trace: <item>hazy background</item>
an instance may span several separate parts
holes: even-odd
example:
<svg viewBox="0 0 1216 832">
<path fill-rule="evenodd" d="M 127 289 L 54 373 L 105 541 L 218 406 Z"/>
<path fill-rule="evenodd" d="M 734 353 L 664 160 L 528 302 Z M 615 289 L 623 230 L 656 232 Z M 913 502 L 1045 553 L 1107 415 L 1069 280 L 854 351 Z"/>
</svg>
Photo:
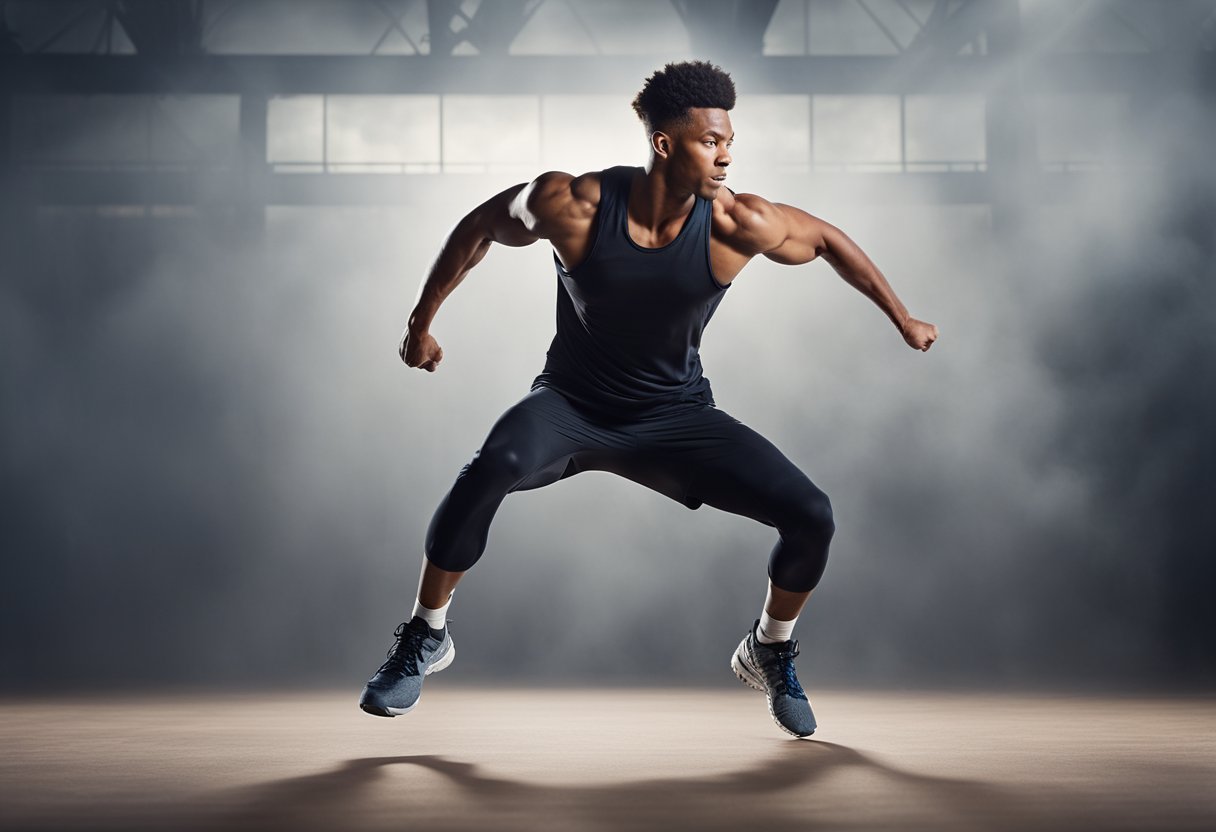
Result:
<svg viewBox="0 0 1216 832">
<path fill-rule="evenodd" d="M 707 330 L 701 355 L 719 406 L 767 436 L 832 497 L 838 527 L 825 577 L 798 624 L 803 682 L 824 685 L 1031 687 L 1208 688 L 1216 681 L 1212 502 L 1216 499 L 1216 167 L 1210 158 L 1216 115 L 1211 77 L 1196 70 L 1194 86 L 1151 97 L 1030 95 L 1037 171 L 1082 173 L 1056 181 L 1052 203 L 1008 191 L 1019 222 L 994 221 L 989 204 L 941 203 L 915 171 L 985 169 L 982 96 L 906 96 L 906 141 L 899 141 L 899 96 L 760 96 L 740 81 L 731 187 L 797 205 L 844 229 L 876 261 L 913 315 L 940 326 L 941 340 L 925 355 L 909 349 L 883 315 L 822 262 L 789 269 L 758 258 L 739 276 Z M 645 162 L 645 141 L 623 96 L 442 96 L 357 96 L 303 96 L 271 100 L 268 161 L 337 175 L 375 161 L 396 172 L 443 173 L 443 182 L 398 205 L 267 207 L 264 237 L 190 206 L 16 206 L 35 215 L 28 235 L 6 237 L 0 284 L 0 688 L 7 691 L 145 685 L 347 685 L 355 696 L 412 607 L 426 523 L 499 414 L 526 393 L 554 333 L 555 275 L 548 247 L 494 248 L 444 305 L 432 328 L 446 355 L 436 374 L 405 368 L 394 351 L 420 282 L 450 227 L 477 202 L 544 169 L 586 170 Z M 543 489 L 509 495 L 495 519 L 486 555 L 458 588 L 450 613 L 461 656 L 444 680 L 734 684 L 726 661 L 762 605 L 773 529 L 705 506 L 695 512 L 626 480 L 590 471 Z M 238 116 L 235 96 L 43 96 L 13 96 L 10 125 L 14 165 L 152 167 L 173 159 L 182 134 L 202 153 L 232 153 Z M 583 53 L 591 30 L 598 50 L 658 56 L 653 63 L 694 57 L 668 4 L 552 2 L 515 41 L 511 54 Z M 245 3 L 208 29 L 207 49 L 216 52 L 367 52 L 360 16 L 333 3 Z M 889 54 L 891 43 L 852 3 L 833 3 L 781 3 L 765 40 L 766 54 Z M 1059 22 L 1043 2 L 1021 4 L 1037 50 L 1144 51 L 1101 4 Z M 32 41 L 47 23 L 30 4 L 10 4 L 8 24 Z M 1211 66 L 1209 31 L 1200 30 L 1192 59 Z M 873 184 L 830 174 L 874 171 Z M 628 27 L 652 12 L 649 35 Z M 888 172 L 909 171 L 891 194 Z M 413 6 L 397 3 L 409 32 Z M 401 39 L 381 51 L 411 51 Z"/>
</svg>

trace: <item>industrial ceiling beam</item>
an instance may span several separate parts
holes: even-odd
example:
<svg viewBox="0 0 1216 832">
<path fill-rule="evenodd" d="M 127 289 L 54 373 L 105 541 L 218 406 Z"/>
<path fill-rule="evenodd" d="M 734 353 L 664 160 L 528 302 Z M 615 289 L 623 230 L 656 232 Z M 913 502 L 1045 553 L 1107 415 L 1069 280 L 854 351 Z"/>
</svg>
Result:
<svg viewBox="0 0 1216 832">
<path fill-rule="evenodd" d="M 689 34 L 692 52 L 705 56 L 762 55 L 764 36 L 779 0 L 670 0 Z"/>
<path fill-rule="evenodd" d="M 633 93 L 640 80 L 671 59 L 667 56 L 513 57 L 488 62 L 477 57 L 401 56 L 207 56 L 188 58 L 139 56 L 17 55 L 0 55 L 0 89 L 18 93 L 127 94 L 237 94 L 254 91 L 270 94 L 484 94 Z M 774 56 L 736 59 L 723 67 L 732 73 L 741 93 L 896 94 L 925 92 L 984 93 L 1004 82 L 1013 63 L 984 56 L 963 56 L 926 61 L 921 55 L 897 56 Z M 1187 89 L 1216 93 L 1216 53 L 1199 52 L 1184 60 L 1161 54 L 1042 55 L 1017 66 L 1024 91 L 1032 93 L 1122 92 L 1129 94 L 1152 94 Z"/>
<path fill-rule="evenodd" d="M 973 41 L 993 24 L 994 17 L 998 14 L 999 5 L 988 0 L 962 0 L 961 4 L 956 0 L 937 0 L 925 24 L 907 48 L 909 52 L 926 51 L 945 56 L 955 56 L 968 43 Z"/>
<path fill-rule="evenodd" d="M 111 4 L 111 8 L 138 54 L 149 56 L 190 56 L 202 54 L 202 0 L 118 0 Z"/>
<path fill-rule="evenodd" d="M 510 46 L 543 0 L 485 0 L 470 14 L 463 10 L 461 0 L 427 0 L 430 52 L 432 56 L 450 56 L 464 42 L 476 49 L 479 55 L 504 56 L 508 54 Z"/>
</svg>

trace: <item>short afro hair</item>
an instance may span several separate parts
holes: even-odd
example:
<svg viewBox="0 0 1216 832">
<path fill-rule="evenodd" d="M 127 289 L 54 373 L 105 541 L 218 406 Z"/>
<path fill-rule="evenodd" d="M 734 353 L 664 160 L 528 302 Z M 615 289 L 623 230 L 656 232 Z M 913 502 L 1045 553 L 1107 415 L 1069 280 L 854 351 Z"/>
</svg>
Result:
<svg viewBox="0 0 1216 832">
<path fill-rule="evenodd" d="M 685 123 L 689 120 L 688 109 L 693 108 L 716 108 L 726 110 L 732 109 L 736 100 L 735 87 L 730 75 L 717 66 L 705 61 L 690 61 L 678 63 L 670 63 L 647 78 L 642 89 L 633 100 L 632 107 L 645 126 L 648 134 L 662 128 Z"/>
</svg>

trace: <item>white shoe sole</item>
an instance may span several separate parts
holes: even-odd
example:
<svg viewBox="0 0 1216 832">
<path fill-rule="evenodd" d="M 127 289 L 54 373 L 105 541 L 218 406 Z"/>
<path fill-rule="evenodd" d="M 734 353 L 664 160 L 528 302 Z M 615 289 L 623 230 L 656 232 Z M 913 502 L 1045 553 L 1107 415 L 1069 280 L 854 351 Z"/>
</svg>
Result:
<svg viewBox="0 0 1216 832">
<path fill-rule="evenodd" d="M 774 711 L 772 697 L 757 670 L 746 659 L 746 644 L 747 640 L 746 636 L 733 655 L 731 661 L 731 667 L 737 678 L 746 685 L 765 694 L 770 715 L 779 728 L 791 736 L 800 738 L 814 734 L 813 730 L 807 734 L 799 734 L 791 730 L 781 723 Z"/>
<path fill-rule="evenodd" d="M 731 667 L 737 677 L 743 683 L 756 690 L 767 694 L 767 690 L 754 668 L 747 662 L 744 654 L 746 650 L 744 641 L 735 652 L 731 660 Z"/>
</svg>

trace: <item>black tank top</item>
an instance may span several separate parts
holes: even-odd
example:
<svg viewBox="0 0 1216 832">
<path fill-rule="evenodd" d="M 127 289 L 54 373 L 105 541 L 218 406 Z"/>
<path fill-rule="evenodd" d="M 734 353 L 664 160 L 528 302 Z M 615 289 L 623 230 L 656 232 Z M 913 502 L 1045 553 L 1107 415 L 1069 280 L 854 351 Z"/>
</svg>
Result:
<svg viewBox="0 0 1216 832">
<path fill-rule="evenodd" d="M 557 276 L 557 332 L 547 353 L 546 365 L 531 387 L 553 387 L 577 404 L 608 417 L 628 417 L 668 410 L 689 401 L 714 405 L 710 381 L 703 375 L 699 351 L 702 333 L 729 286 L 720 285 L 711 273 L 709 248 L 713 201 L 698 197 L 678 236 L 670 244 L 654 249 L 640 247 L 628 236 L 627 208 L 631 179 L 639 168 L 620 166 L 601 171 L 601 198 L 594 225 L 592 246 L 583 262 L 568 271 L 554 253 Z"/>
</svg>

